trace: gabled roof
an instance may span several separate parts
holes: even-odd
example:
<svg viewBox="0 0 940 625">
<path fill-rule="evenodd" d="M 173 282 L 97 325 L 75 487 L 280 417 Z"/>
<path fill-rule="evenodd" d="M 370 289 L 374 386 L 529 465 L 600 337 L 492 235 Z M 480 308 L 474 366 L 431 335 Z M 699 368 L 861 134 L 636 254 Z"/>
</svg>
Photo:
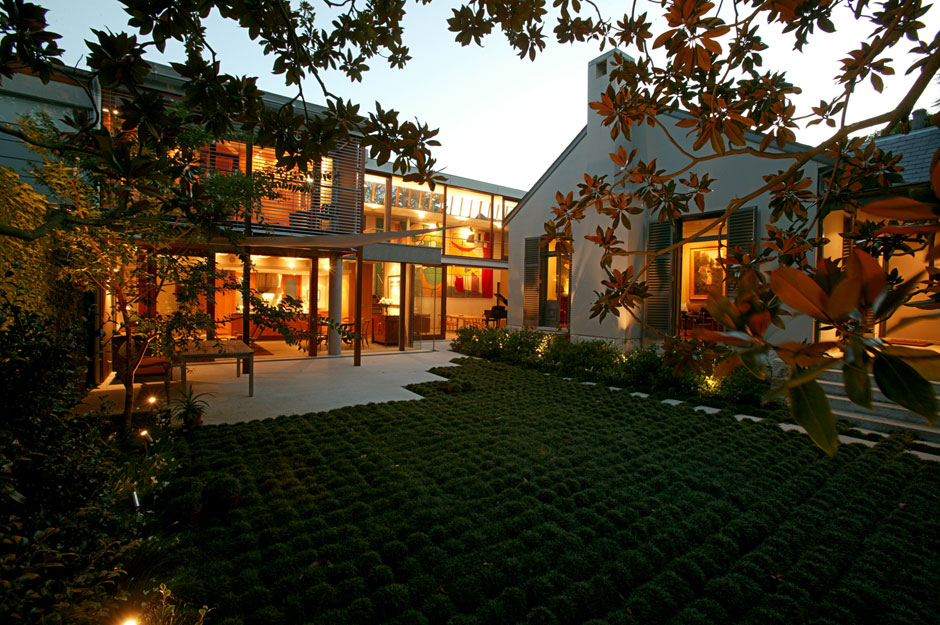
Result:
<svg viewBox="0 0 940 625">
<path fill-rule="evenodd" d="M 940 149 L 940 128 L 932 126 L 905 134 L 893 135 L 876 139 L 875 143 L 880 149 L 897 154 L 903 154 L 900 164 L 904 167 L 903 176 L 904 184 L 916 184 L 929 181 L 930 175 L 930 166 L 933 155 Z"/>
<path fill-rule="evenodd" d="M 569 155 L 587 135 L 587 126 L 585 126 L 575 137 L 537 181 L 532 187 L 521 199 L 512 211 L 504 220 L 504 225 L 508 224 L 512 219 L 523 207 L 531 196 L 536 193 L 539 189 L 562 164 Z"/>
</svg>

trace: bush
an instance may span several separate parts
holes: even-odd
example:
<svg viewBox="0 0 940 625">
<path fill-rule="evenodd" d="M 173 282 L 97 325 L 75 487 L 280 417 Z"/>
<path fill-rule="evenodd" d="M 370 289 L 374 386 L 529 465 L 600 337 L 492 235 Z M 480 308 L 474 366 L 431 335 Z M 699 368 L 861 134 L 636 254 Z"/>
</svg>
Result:
<svg viewBox="0 0 940 625">
<path fill-rule="evenodd" d="M 120 439 L 108 431 L 107 422 L 98 415 L 71 417 L 67 415 L 80 398 L 80 363 L 74 356 L 82 353 L 78 329 L 63 331 L 61 321 L 29 310 L 13 289 L 1 289 L 0 294 L 0 390 L 4 403 L 0 432 L 0 540 L 3 545 L 4 581 L 0 595 L 0 621 L 8 622 L 20 615 L 29 622 L 41 614 L 44 623 L 73 622 L 101 622 L 111 619 L 122 588 L 132 583 L 134 558 L 145 536 L 132 503 L 132 492 L 149 498 L 153 474 L 144 475 L 142 471 L 159 468 L 156 457 L 142 458 L 140 442 Z"/>
<path fill-rule="evenodd" d="M 241 485 L 237 478 L 230 475 L 223 475 L 214 477 L 208 481 L 203 492 L 203 501 L 207 509 L 210 513 L 219 514 L 224 513 L 232 509 L 237 503 L 242 491 Z"/>
</svg>

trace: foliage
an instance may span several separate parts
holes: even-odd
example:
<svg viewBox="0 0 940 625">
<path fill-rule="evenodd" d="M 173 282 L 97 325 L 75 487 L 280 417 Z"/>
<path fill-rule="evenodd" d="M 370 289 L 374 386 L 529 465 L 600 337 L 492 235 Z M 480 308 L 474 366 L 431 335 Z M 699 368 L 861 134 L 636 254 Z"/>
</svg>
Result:
<svg viewBox="0 0 940 625">
<path fill-rule="evenodd" d="M 660 5 L 667 27 L 656 34 L 646 12 L 634 5 L 620 18 L 604 17 L 594 3 L 555 1 L 551 16 L 543 3 L 470 0 L 453 10 L 448 26 L 458 42 L 469 46 L 498 29 L 521 57 L 534 58 L 545 46 L 544 25 L 554 17 L 553 35 L 558 42 L 593 41 L 637 55 L 614 54 L 608 87 L 592 105 L 615 143 L 613 176 L 586 173 L 576 192 L 560 193 L 545 235 L 563 252 L 572 250 L 572 226 L 594 208 L 607 222 L 586 240 L 600 247 L 604 280 L 592 310 L 595 316 L 635 314 L 647 296 L 646 269 L 696 236 L 651 254 L 626 248 L 618 234 L 640 215 L 674 223 L 689 213 L 702 212 L 718 181 L 706 170 L 712 160 L 748 156 L 774 166 L 750 188 L 737 188 L 709 225 L 725 227 L 734 213 L 767 193 L 772 221 L 760 246 L 722 251 L 722 262 L 739 287 L 734 299 L 713 293 L 707 309 L 728 331 L 701 333 L 706 350 L 719 343 L 740 353 L 724 357 L 721 375 L 742 364 L 757 376 L 771 354 L 790 365 L 790 380 L 778 391 L 790 395 L 795 417 L 829 453 L 835 452 L 834 421 L 812 378 L 823 367 L 844 366 L 847 396 L 867 406 L 869 370 L 880 369 L 879 388 L 890 398 L 917 396 L 907 405 L 934 423 L 938 401 L 924 378 L 935 374 L 936 361 L 868 337 L 871 325 L 892 317 L 906 303 L 930 310 L 940 307 L 940 271 L 925 265 L 925 274 L 897 284 L 864 248 L 839 261 L 820 257 L 822 239 L 812 236 L 819 219 L 839 208 L 855 218 L 862 202 L 859 192 L 888 188 L 899 181 L 899 158 L 852 134 L 881 125 L 886 133 L 904 120 L 940 67 L 940 33 L 925 31 L 929 7 L 922 2 L 776 2 L 667 0 Z M 30 241 L 60 228 L 185 224 L 213 232 L 225 216 L 249 216 L 261 191 L 248 179 L 234 201 L 217 201 L 195 165 L 193 148 L 240 133 L 276 150 L 279 165 L 305 171 L 352 136 L 360 137 L 372 157 L 415 181 L 433 180 L 435 133 L 420 122 L 400 122 L 398 113 L 377 105 L 369 115 L 326 88 L 323 73 L 335 69 L 357 82 L 376 56 L 399 68 L 410 59 L 402 38 L 405 0 L 377 3 L 286 3 L 276 0 L 192 0 L 169 4 L 156 0 L 126 0 L 129 33 L 94 32 L 88 44 L 89 75 L 79 75 L 58 62 L 62 53 L 40 7 L 24 0 L 8 0 L 0 13 L 0 76 L 25 67 L 47 82 L 56 74 L 123 90 L 121 127 L 98 124 L 97 113 L 76 112 L 65 120 L 69 131 L 45 140 L 11 124 L 0 124 L 0 131 L 63 155 L 83 159 L 107 197 L 93 210 L 75 199 L 61 202 L 38 223 L 0 224 L 1 234 Z M 225 75 L 205 37 L 205 19 L 215 9 L 224 20 L 234 20 L 264 47 L 273 67 L 304 103 L 303 78 L 314 77 L 328 106 L 314 116 L 290 102 L 275 110 L 266 109 L 254 78 Z M 763 54 L 771 40 L 790 43 L 797 52 L 847 19 L 869 27 L 866 41 L 848 41 L 835 78 L 841 90 L 807 110 L 798 110 L 792 98 L 802 90 L 784 71 L 765 71 Z M 890 221 L 878 234 L 921 241 L 929 265 L 939 249 L 923 237 L 938 232 L 937 201 L 898 195 L 866 205 L 865 212 Z M 896 69 L 890 53 L 910 41 L 910 87 L 893 95 L 883 114 L 848 123 L 855 88 L 867 82 L 879 93 Z M 187 60 L 173 65 L 186 84 L 177 102 L 147 90 L 147 51 L 181 41 Z M 771 342 L 765 335 L 771 324 L 786 326 L 785 307 L 835 329 L 837 340 L 803 346 Z M 680 154 L 673 167 L 641 160 L 629 146 L 632 131 L 645 126 L 659 132 Z M 808 149 L 794 144 L 797 130 L 822 123 L 834 130 L 828 139 Z M 808 168 L 821 158 L 835 164 L 818 190 Z M 940 192 L 940 164 L 934 161 L 930 183 L 935 194 Z M 893 383 L 906 373 L 921 381 L 906 388 Z M 688 112 L 674 125 L 665 123 L 667 113 Z"/>
<path fill-rule="evenodd" d="M 542 369 L 561 376 L 607 384 L 660 396 L 678 398 L 702 396 L 726 401 L 733 405 L 748 405 L 757 407 L 764 404 L 768 384 L 745 371 L 735 372 L 720 380 L 682 371 L 676 372 L 669 360 L 675 350 L 664 350 L 654 345 L 632 349 L 626 355 L 609 343 L 601 341 L 572 342 L 564 335 L 545 334 L 529 328 L 513 331 L 503 328 L 461 328 L 450 346 L 456 352 L 493 361 Z"/>
<path fill-rule="evenodd" d="M 171 419 L 180 422 L 183 426 L 188 427 L 201 424 L 202 418 L 209 407 L 208 402 L 203 397 L 211 396 L 211 393 L 205 393 L 195 394 L 192 385 L 190 385 L 180 391 L 178 396 L 172 401 L 170 409 Z"/>
<path fill-rule="evenodd" d="M 147 604 L 141 615 L 135 620 L 143 625 L 202 625 L 206 617 L 211 610 L 206 606 L 195 609 L 184 602 L 162 583 L 158 590 Z"/>
<path fill-rule="evenodd" d="M 433 372 L 474 387 L 474 392 L 444 395 L 433 381 L 410 387 L 425 396 L 422 400 L 358 406 L 328 412 L 193 430 L 180 453 L 183 480 L 210 475 L 234 475 L 243 487 L 239 503 L 224 519 L 200 517 L 199 523 L 176 526 L 181 568 L 172 586 L 217 607 L 217 618 L 241 622 L 514 623 L 633 623 L 642 611 L 649 622 L 857 622 L 936 622 L 937 604 L 929 599 L 940 552 L 940 528 L 935 485 L 940 466 L 904 453 L 900 441 L 887 438 L 872 448 L 847 444 L 831 459 L 814 447 L 805 436 L 721 415 L 708 416 L 593 385 L 561 380 L 526 367 L 466 359 Z M 904 559 L 904 575 L 898 575 L 897 558 Z"/>
<path fill-rule="evenodd" d="M 26 290 L 19 286 L 12 271 L 8 271 L 0 283 L 0 380 L 0 392 L 5 401 L 4 421 L 7 426 L 15 429 L 27 448 L 32 440 L 45 438 L 46 419 L 61 419 L 78 403 L 81 379 L 78 377 L 83 363 L 77 355 L 81 353 L 81 335 L 78 328 L 60 328 L 56 320 L 34 310 L 25 295 Z"/>
<path fill-rule="evenodd" d="M 130 500 L 134 491 L 144 506 L 152 504 L 168 463 L 159 455 L 144 456 L 140 443 L 125 441 L 108 432 L 108 422 L 99 416 L 71 417 L 68 413 L 81 397 L 76 375 L 77 333 L 58 333 L 56 322 L 30 310 L 27 304 L 9 294 L 17 291 L 13 286 L 0 297 L 0 372 L 7 409 L 0 425 L 0 554 L 4 566 L 0 588 L 0 620 L 13 623 L 95 622 L 112 617 L 114 605 L 127 595 L 127 589 L 150 583 L 142 556 L 144 544 L 153 542 Z"/>
<path fill-rule="evenodd" d="M 884 395 L 923 416 L 932 425 L 937 417 L 937 400 L 928 379 L 936 379 L 938 358 L 870 337 L 872 328 L 894 316 L 905 304 L 927 310 L 940 309 L 940 275 L 931 265 L 939 253 L 933 238 L 939 230 L 940 161 L 934 156 L 927 198 L 890 189 L 901 181 L 900 154 L 885 153 L 871 139 L 852 135 L 879 125 L 886 134 L 903 122 L 940 67 L 940 33 L 927 28 L 929 6 L 921 2 L 772 3 L 669 0 L 660 4 L 666 27 L 657 32 L 645 11 L 635 5 L 619 20 L 599 18 L 580 33 L 621 48 L 609 61 L 609 86 L 591 106 L 614 141 L 610 156 L 613 175 L 587 172 L 576 190 L 559 190 L 545 237 L 563 251 L 573 249 L 573 225 L 585 219 L 589 211 L 601 216 L 596 230 L 584 238 L 598 248 L 604 278 L 591 311 L 599 319 L 625 312 L 643 322 L 638 313 L 648 294 L 646 275 L 651 266 L 717 226 L 726 230 L 733 214 L 766 195 L 771 216 L 764 239 L 748 249 L 721 249 L 721 261 L 737 289 L 734 297 L 712 293 L 706 308 L 725 330 L 698 332 L 705 369 L 688 367 L 692 372 L 710 374 L 716 362 L 719 377 L 742 365 L 759 377 L 770 357 L 782 358 L 790 368 L 789 380 L 777 390 L 789 396 L 793 415 L 829 454 L 836 450 L 835 422 L 825 396 L 814 379 L 823 368 L 843 366 L 847 396 L 862 406 L 870 406 L 869 371 L 882 371 L 875 379 Z M 791 45 L 796 53 L 836 27 L 855 21 L 867 28 L 866 40 L 845 39 L 836 95 L 806 110 L 799 110 L 793 98 L 801 89 L 788 72 L 764 68 L 764 50 Z M 714 217 L 698 232 L 655 252 L 632 248 L 623 233 L 639 220 L 676 223 L 684 217 L 707 211 Z M 855 88 L 868 82 L 879 94 L 896 68 L 914 76 L 906 90 L 882 94 L 884 113 L 849 124 Z M 824 258 L 823 246 L 828 240 L 809 234 L 833 210 L 842 210 L 854 223 L 844 237 L 855 244 L 854 252 L 841 259 Z M 835 339 L 805 344 L 772 341 L 766 334 L 772 324 L 784 328 L 791 313 L 811 316 L 821 327 L 834 330 Z M 767 176 L 749 182 L 733 175 L 721 192 L 731 200 L 717 206 L 708 199 L 722 184 L 715 176 L 719 160 L 744 157 L 767 164 Z M 631 143 L 634 133 L 648 131 L 678 155 L 667 165 L 642 159 Z M 892 258 L 918 251 L 925 272 L 904 279 L 886 267 Z M 798 130 L 820 124 L 834 129 L 828 139 L 811 148 L 794 143 Z M 910 42 L 910 67 L 897 68 L 892 51 Z M 831 166 L 817 181 L 809 168 L 822 158 Z"/>
</svg>

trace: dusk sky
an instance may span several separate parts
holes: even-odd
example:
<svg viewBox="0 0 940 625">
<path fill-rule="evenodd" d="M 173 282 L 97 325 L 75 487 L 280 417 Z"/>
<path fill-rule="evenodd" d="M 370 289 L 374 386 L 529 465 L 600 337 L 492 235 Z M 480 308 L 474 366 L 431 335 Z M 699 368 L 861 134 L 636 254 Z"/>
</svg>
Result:
<svg viewBox="0 0 940 625">
<path fill-rule="evenodd" d="M 586 65 L 600 53 L 596 44 L 550 45 L 534 62 L 517 58 L 498 33 L 484 40 L 484 47 L 460 47 L 446 29 L 446 21 L 457 2 L 437 1 L 431 5 L 409 4 L 405 38 L 413 59 L 404 70 L 390 70 L 377 58 L 361 84 L 350 84 L 341 74 L 326 76 L 331 91 L 360 103 L 368 111 L 376 101 L 440 130 L 441 147 L 434 151 L 444 172 L 526 190 L 534 183 L 583 126 L 587 120 Z M 869 28 L 857 33 L 837 20 L 838 32 L 813 45 L 800 57 L 764 53 L 766 66 L 791 69 L 791 78 L 805 89 L 798 106 L 808 106 L 835 92 L 833 80 L 847 41 L 860 41 Z M 37 0 L 48 9 L 51 29 L 63 35 L 60 45 L 66 49 L 66 62 L 83 66 L 80 57 L 87 52 L 83 40 L 91 38 L 90 28 L 127 30 L 126 17 L 117 0 Z M 261 89 L 293 96 L 280 77 L 270 75 L 270 65 L 259 48 L 235 24 L 214 16 L 209 21 L 209 40 L 220 56 L 224 73 L 258 76 Z M 852 121 L 880 113 L 879 102 L 897 102 L 866 87 L 856 92 Z M 896 63 L 899 76 L 886 81 L 886 95 L 911 83 L 902 73 L 907 64 Z M 918 105 L 933 110 L 940 93 L 936 80 Z M 169 46 L 166 54 L 147 57 L 163 63 L 182 59 L 182 48 Z M 812 131 L 797 132 L 798 139 L 811 144 L 827 136 L 819 125 Z M 930 37 L 940 24 L 940 9 L 932 8 L 924 20 Z M 305 94 L 310 102 L 323 103 L 314 80 L 305 83 Z M 599 2 L 608 15 L 629 9 L 629 3 Z M 911 45 L 904 41 L 893 55 L 898 60 Z M 659 3 L 654 3 L 644 10 L 655 13 Z M 764 36 L 772 43 L 782 38 Z"/>
</svg>

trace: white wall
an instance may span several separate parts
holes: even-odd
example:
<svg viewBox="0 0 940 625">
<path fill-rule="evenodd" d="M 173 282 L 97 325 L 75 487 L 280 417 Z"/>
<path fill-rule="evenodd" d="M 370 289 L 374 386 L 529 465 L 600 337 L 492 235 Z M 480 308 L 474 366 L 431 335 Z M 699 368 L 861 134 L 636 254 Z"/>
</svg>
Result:
<svg viewBox="0 0 940 625">
<path fill-rule="evenodd" d="M 621 145 L 628 151 L 638 148 L 637 158 L 647 162 L 655 158 L 658 168 L 673 171 L 685 165 L 687 160 L 669 141 L 662 130 L 644 125 L 634 128 L 629 143 L 621 137 L 615 142 L 610 139 L 609 128 L 602 127 L 598 115 L 589 110 L 586 135 L 555 168 L 547 179 L 533 190 L 510 222 L 509 287 L 511 302 L 509 324 L 521 327 L 523 320 L 523 286 L 524 242 L 527 237 L 538 236 L 544 232 L 544 223 L 551 218 L 556 192 L 577 194 L 577 185 L 582 182 L 584 174 L 607 175 L 610 181 L 617 173 L 608 155 Z M 618 318 L 610 315 L 602 322 L 590 318 L 590 310 L 605 275 L 600 265 L 603 250 L 584 239 L 585 235 L 594 234 L 598 225 L 606 229 L 610 221 L 589 208 L 584 220 L 573 227 L 574 249 L 571 264 L 570 310 L 569 327 L 573 340 L 598 338 L 607 340 L 634 342 L 639 340 L 641 327 L 625 310 Z M 741 155 L 708 161 L 692 170 L 700 176 L 707 173 L 716 180 L 706 198 L 705 211 L 723 210 L 729 202 L 760 186 L 763 175 L 775 173 L 790 163 L 785 161 Z M 631 229 L 620 228 L 618 235 L 628 250 L 645 250 L 650 216 L 645 213 L 635 217 Z M 767 336 L 773 340 L 799 340 L 812 338 L 813 324 L 808 318 L 789 320 L 787 332 L 772 329 Z M 612 51 L 593 60 L 588 66 L 588 100 L 596 100 L 606 87 L 607 78 L 598 72 L 598 63 L 609 62 Z M 681 114 L 661 117 L 662 123 L 671 127 L 671 135 L 690 153 L 694 137 L 686 138 L 688 130 L 674 126 L 682 119 Z M 768 193 L 744 203 L 759 208 L 758 237 L 762 236 L 769 221 Z M 643 263 L 642 257 L 615 260 L 614 267 L 623 270 L 630 264 L 639 269 Z M 816 178 L 818 164 L 810 164 L 804 168 L 806 175 Z M 636 314 L 642 318 L 642 309 Z"/>
</svg>

